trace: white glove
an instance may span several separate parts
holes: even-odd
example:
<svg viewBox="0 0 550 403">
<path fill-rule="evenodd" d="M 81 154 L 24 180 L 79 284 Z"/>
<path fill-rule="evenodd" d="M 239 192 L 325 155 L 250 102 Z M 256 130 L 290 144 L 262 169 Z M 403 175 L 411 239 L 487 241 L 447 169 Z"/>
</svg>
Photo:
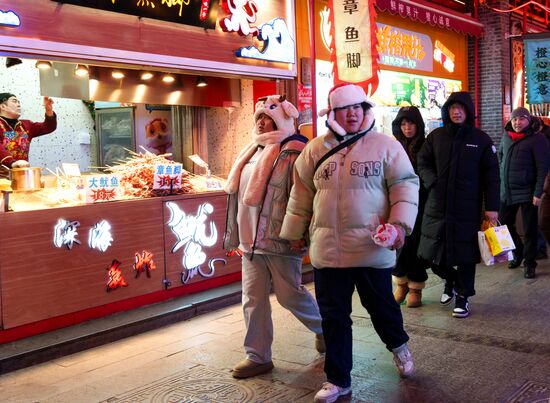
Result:
<svg viewBox="0 0 550 403">
<path fill-rule="evenodd" d="M 24 160 L 18 160 L 12 163 L 12 168 L 20 168 L 29 167 L 30 165 L 30 163 L 28 161 Z"/>
</svg>

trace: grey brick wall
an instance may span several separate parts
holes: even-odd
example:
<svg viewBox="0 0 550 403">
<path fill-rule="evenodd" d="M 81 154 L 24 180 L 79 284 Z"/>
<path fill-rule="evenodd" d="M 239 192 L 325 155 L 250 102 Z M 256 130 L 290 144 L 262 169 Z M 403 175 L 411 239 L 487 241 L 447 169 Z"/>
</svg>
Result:
<svg viewBox="0 0 550 403">
<path fill-rule="evenodd" d="M 510 20 L 509 14 L 495 12 L 485 7 L 480 7 L 478 11 L 478 20 L 484 24 L 484 36 L 478 40 L 479 60 L 478 64 L 479 94 L 479 107 L 478 111 L 479 127 L 483 130 L 498 144 L 503 133 L 503 107 L 505 86 L 510 86 L 510 40 L 505 37 L 509 32 Z M 469 86 L 472 96 L 474 91 L 474 51 L 473 39 L 469 38 Z M 491 6 L 501 9 L 508 9 L 508 0 L 491 1 Z"/>
</svg>

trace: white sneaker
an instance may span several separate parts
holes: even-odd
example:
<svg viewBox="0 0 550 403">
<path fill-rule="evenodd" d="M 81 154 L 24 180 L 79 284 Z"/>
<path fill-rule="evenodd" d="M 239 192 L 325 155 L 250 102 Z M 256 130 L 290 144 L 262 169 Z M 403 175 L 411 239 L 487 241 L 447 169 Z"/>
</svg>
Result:
<svg viewBox="0 0 550 403">
<path fill-rule="evenodd" d="M 440 303 L 443 305 L 447 305 L 451 303 L 455 296 L 455 293 L 453 287 L 446 284 L 445 285 L 444 290 L 442 294 L 440 299 Z"/>
<path fill-rule="evenodd" d="M 403 377 L 411 375 L 414 371 L 414 364 L 412 356 L 406 344 L 405 344 L 393 350 L 394 357 L 393 359 L 399 373 Z"/>
<path fill-rule="evenodd" d="M 314 402 L 319 403 L 330 403 L 335 402 L 340 396 L 344 396 L 351 393 L 351 387 L 345 388 L 340 387 L 329 382 L 324 382 L 322 387 L 316 394 L 314 398 Z"/>
</svg>

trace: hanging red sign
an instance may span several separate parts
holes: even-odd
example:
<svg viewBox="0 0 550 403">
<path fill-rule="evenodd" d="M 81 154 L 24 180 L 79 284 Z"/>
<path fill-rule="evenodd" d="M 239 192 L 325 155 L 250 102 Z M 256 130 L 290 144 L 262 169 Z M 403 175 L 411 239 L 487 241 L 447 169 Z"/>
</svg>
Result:
<svg viewBox="0 0 550 403">
<path fill-rule="evenodd" d="M 203 0 L 201 1 L 200 20 L 203 21 L 207 19 L 210 3 L 210 0 Z"/>
<path fill-rule="evenodd" d="M 375 18 L 376 14 L 374 7 L 375 0 L 349 0 L 339 1 L 329 0 L 328 5 L 330 11 L 331 55 L 331 60 L 333 64 L 334 84 L 351 83 L 362 86 L 367 94 L 371 94 L 375 92 L 378 85 L 378 73 L 379 69 L 377 61 L 378 55 L 376 48 L 377 43 Z"/>
</svg>

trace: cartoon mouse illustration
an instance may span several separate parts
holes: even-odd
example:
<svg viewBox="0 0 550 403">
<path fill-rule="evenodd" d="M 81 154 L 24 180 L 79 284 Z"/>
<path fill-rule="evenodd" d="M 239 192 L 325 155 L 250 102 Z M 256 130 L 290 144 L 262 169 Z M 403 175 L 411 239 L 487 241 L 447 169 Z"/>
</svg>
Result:
<svg viewBox="0 0 550 403">
<path fill-rule="evenodd" d="M 145 126 L 146 132 L 147 146 L 155 150 L 156 155 L 160 155 L 165 154 L 172 145 L 172 134 L 168 130 L 168 126 L 167 119 L 156 118 L 151 121 Z"/>
</svg>

